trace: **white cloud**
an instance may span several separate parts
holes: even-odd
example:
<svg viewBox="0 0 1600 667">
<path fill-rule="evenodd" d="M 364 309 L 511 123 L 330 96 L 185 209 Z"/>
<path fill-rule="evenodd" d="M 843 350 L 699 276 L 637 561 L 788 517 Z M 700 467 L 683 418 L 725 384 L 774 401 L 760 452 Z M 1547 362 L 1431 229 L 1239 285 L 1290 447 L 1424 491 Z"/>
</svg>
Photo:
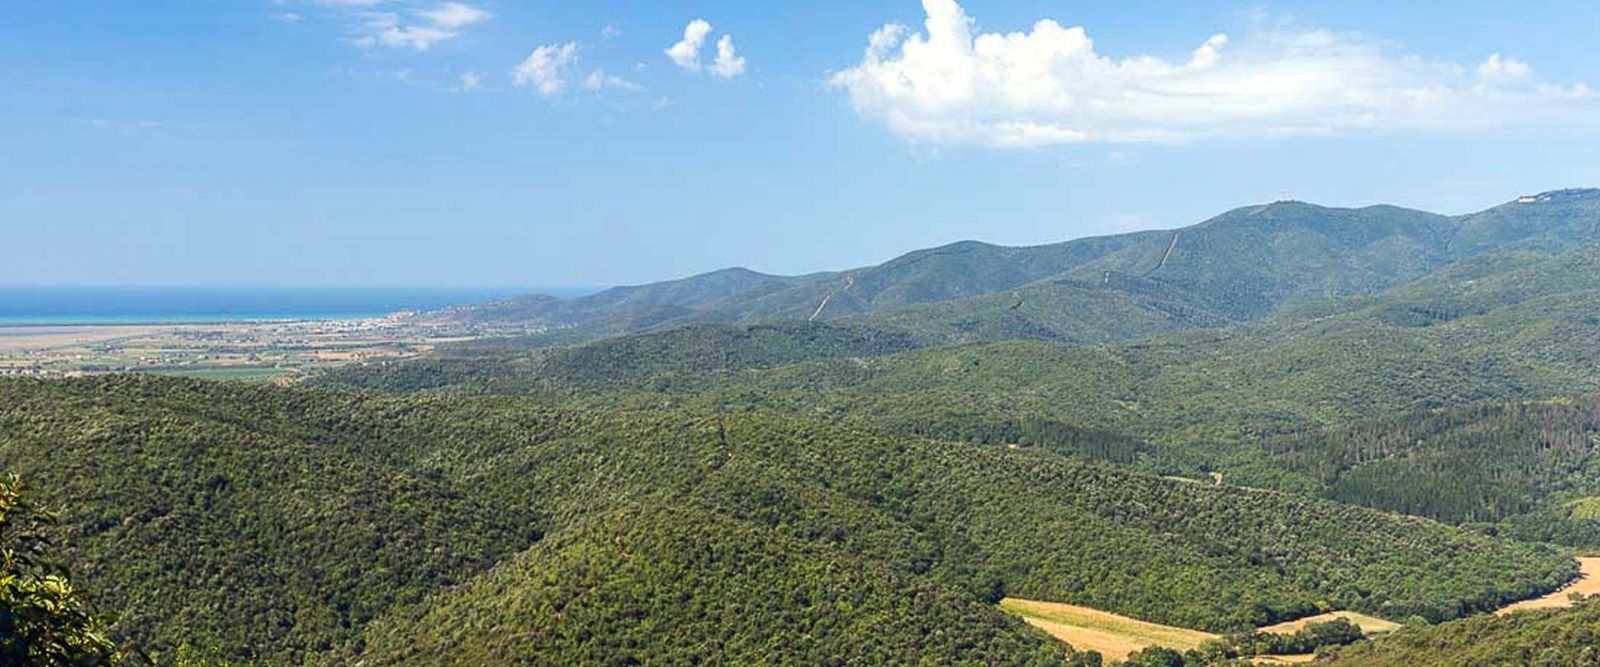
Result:
<svg viewBox="0 0 1600 667">
<path fill-rule="evenodd" d="M 710 23 L 702 19 L 697 18 L 687 24 L 684 30 L 683 38 L 665 50 L 665 54 L 679 67 L 692 72 L 700 72 L 703 68 L 701 52 L 714 28 Z M 725 33 L 716 43 L 716 54 L 710 66 L 710 72 L 717 77 L 730 79 L 745 73 L 747 61 L 738 54 L 731 35 Z"/>
<path fill-rule="evenodd" d="M 438 44 L 461 36 L 464 28 L 486 21 L 493 15 L 479 7 L 460 2 L 446 2 L 421 9 L 411 8 L 398 11 L 387 11 L 397 3 L 388 3 L 384 0 L 312 0 L 317 4 L 329 7 L 333 16 L 349 25 L 348 29 L 351 34 L 344 41 L 365 48 L 381 46 L 396 48 L 409 48 L 420 51 L 427 50 Z M 295 13 L 278 17 L 292 16 L 297 22 L 301 17 Z M 401 3 L 401 7 L 410 7 L 410 3 Z"/>
<path fill-rule="evenodd" d="M 705 20 L 697 18 L 688 23 L 685 28 L 682 39 L 674 44 L 665 51 L 666 55 L 680 67 L 692 71 L 697 71 L 701 70 L 700 52 L 708 36 L 713 30 L 712 25 Z"/>
<path fill-rule="evenodd" d="M 612 24 L 607 24 L 601 29 L 600 34 L 602 38 L 608 40 L 613 39 L 622 35 L 622 30 Z"/>
<path fill-rule="evenodd" d="M 731 35 L 724 34 L 717 43 L 717 53 L 711 69 L 716 76 L 726 79 L 730 79 L 738 76 L 746 70 L 746 60 L 738 55 L 732 41 Z"/>
<path fill-rule="evenodd" d="M 419 15 L 425 18 L 437 27 L 447 29 L 456 29 L 483 22 L 491 17 L 490 13 L 480 8 L 458 2 L 447 2 L 431 9 L 420 11 Z"/>
<path fill-rule="evenodd" d="M 574 42 L 569 42 L 563 45 L 547 45 L 536 48 L 513 72 L 513 81 L 518 86 L 533 85 L 541 95 L 548 97 L 560 94 L 567 84 L 566 77 L 568 71 L 577 61 L 578 45 Z"/>
<path fill-rule="evenodd" d="M 368 34 L 356 38 L 353 42 L 362 46 L 380 45 L 390 47 L 409 47 L 419 51 L 428 49 L 440 42 L 457 37 L 459 33 L 453 30 L 429 25 L 405 25 L 398 14 L 391 12 L 367 12 L 362 14 Z"/>
<path fill-rule="evenodd" d="M 286 12 L 284 13 L 275 14 L 273 18 L 283 23 L 297 23 L 303 21 L 303 16 L 297 13 L 291 12 Z"/>
<path fill-rule="evenodd" d="M 1494 53 L 1476 68 L 1478 75 L 1486 81 L 1503 82 L 1515 82 L 1531 79 L 1534 73 L 1532 67 L 1525 63 L 1509 57 L 1503 57 L 1498 53 Z"/>
<path fill-rule="evenodd" d="M 646 89 L 641 85 L 617 76 L 607 74 L 602 70 L 597 69 L 591 72 L 584 80 L 583 86 L 589 90 L 598 91 L 606 89 L 617 89 L 635 92 L 640 92 Z"/>
<path fill-rule="evenodd" d="M 485 76 L 480 72 L 464 72 L 459 75 L 458 79 L 459 83 L 454 89 L 455 92 L 471 92 L 480 88 Z"/>
<path fill-rule="evenodd" d="M 1367 38 L 1319 30 L 1295 31 L 1264 29 L 1237 41 L 1219 33 L 1204 41 L 1185 61 L 1172 62 L 1149 55 L 1115 59 L 1099 54 L 1083 27 L 1067 28 L 1050 19 L 1039 20 L 1028 32 L 974 34 L 974 24 L 956 0 L 922 0 L 926 18 L 923 34 L 899 25 L 886 25 L 871 35 L 861 63 L 832 75 L 831 84 L 847 91 L 860 115 L 886 123 L 894 132 L 918 142 L 1009 147 L 1084 142 L 1180 141 L 1214 137 L 1265 138 L 1371 129 L 1483 127 L 1530 120 L 1541 115 L 1580 112 L 1594 104 L 1597 96 L 1585 86 L 1562 87 L 1538 83 L 1528 65 L 1496 54 L 1475 69 L 1391 52 L 1391 47 Z"/>
</svg>

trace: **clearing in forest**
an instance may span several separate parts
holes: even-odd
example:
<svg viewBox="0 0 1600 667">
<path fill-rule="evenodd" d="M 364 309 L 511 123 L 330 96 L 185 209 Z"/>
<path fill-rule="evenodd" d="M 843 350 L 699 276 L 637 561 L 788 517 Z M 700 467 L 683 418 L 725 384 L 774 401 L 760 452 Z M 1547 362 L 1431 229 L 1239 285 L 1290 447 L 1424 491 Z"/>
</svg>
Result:
<svg viewBox="0 0 1600 667">
<path fill-rule="evenodd" d="M 1067 604 L 1007 598 L 1000 602 L 1000 607 L 1077 649 L 1097 651 L 1109 660 L 1121 660 L 1136 651 L 1153 645 L 1187 651 L 1219 636 L 1207 632 L 1153 623 L 1090 608 Z M 1600 595 L 1600 557 L 1577 558 L 1582 575 L 1569 586 L 1544 596 L 1522 601 L 1502 608 L 1497 613 L 1506 614 L 1529 609 L 1562 608 L 1573 606 L 1572 594 L 1585 596 Z M 1339 611 L 1260 628 L 1264 633 L 1291 634 L 1311 624 L 1342 618 L 1354 623 L 1369 635 L 1388 633 L 1401 628 L 1400 624 L 1372 616 L 1346 611 Z M 1310 661 L 1311 655 L 1299 656 L 1261 656 L 1252 660 L 1257 664 L 1298 664 Z"/>
<path fill-rule="evenodd" d="M 1020 617 L 1029 624 L 1041 629 L 1077 649 L 1097 651 L 1110 660 L 1121 660 L 1138 650 L 1155 645 L 1182 650 L 1194 648 L 1218 636 L 1210 633 L 1178 627 L 1162 625 L 1076 605 L 1007 598 L 1000 602 L 1001 608 Z"/>
<path fill-rule="evenodd" d="M 1337 611 L 1269 626 L 1258 628 L 1263 632 L 1286 635 L 1294 633 L 1312 624 L 1329 622 L 1341 618 L 1352 622 L 1368 635 L 1389 633 L 1399 629 L 1401 625 L 1391 621 L 1350 611 Z"/>
<path fill-rule="evenodd" d="M 1534 609 L 1565 608 L 1574 605 L 1571 595 L 1576 594 L 1584 596 L 1600 595 L 1600 557 L 1576 558 L 1580 566 L 1580 577 L 1568 586 L 1544 596 L 1523 601 L 1502 608 L 1497 613 L 1502 615 L 1520 611 Z"/>
<path fill-rule="evenodd" d="M 1299 655 L 1265 656 L 1258 656 L 1251 659 L 1252 663 L 1258 665 L 1285 665 L 1306 664 L 1315 661 L 1315 654 L 1301 654 Z"/>
<path fill-rule="evenodd" d="M 1161 646 L 1182 651 L 1198 647 L 1206 641 L 1218 638 L 1216 634 L 1184 628 L 1153 623 L 1081 606 L 1011 598 L 1006 598 L 1000 602 L 1001 608 L 1020 617 L 1026 622 L 1079 650 L 1097 651 L 1109 661 L 1123 660 L 1131 653 L 1152 646 Z M 1334 612 L 1295 621 L 1261 628 L 1264 632 L 1291 633 L 1309 624 L 1344 618 L 1356 624 L 1369 634 L 1390 632 L 1399 628 L 1398 624 L 1374 617 L 1350 612 Z M 1315 656 L 1304 655 L 1257 656 L 1249 660 L 1258 665 L 1286 665 L 1310 663 Z"/>
</svg>

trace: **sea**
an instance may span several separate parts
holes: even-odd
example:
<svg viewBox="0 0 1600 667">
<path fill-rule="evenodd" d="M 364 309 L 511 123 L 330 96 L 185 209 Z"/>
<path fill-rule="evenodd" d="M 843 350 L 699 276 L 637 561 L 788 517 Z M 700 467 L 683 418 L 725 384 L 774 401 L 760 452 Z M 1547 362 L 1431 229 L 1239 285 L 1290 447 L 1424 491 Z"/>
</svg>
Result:
<svg viewBox="0 0 1600 667">
<path fill-rule="evenodd" d="M 74 325 L 237 322 L 242 321 L 355 319 L 384 316 L 395 312 L 433 310 L 455 305 L 482 303 L 535 293 L 568 298 L 596 291 L 588 288 L 510 287 L 339 287 L 93 286 L 0 286 L 0 325 Z"/>
</svg>

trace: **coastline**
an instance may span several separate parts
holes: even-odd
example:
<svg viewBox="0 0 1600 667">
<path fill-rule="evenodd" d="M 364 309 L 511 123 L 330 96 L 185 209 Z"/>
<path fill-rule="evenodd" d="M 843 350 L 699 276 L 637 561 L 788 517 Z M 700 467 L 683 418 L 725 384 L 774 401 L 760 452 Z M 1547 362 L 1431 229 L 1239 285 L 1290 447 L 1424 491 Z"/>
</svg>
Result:
<svg viewBox="0 0 1600 667">
<path fill-rule="evenodd" d="M 123 317 L 114 316 L 92 319 L 48 316 L 36 317 L 0 317 L 0 329 L 46 327 L 109 327 L 150 326 L 287 324 L 313 322 L 350 321 L 385 319 L 397 313 L 362 313 L 358 314 L 314 314 L 281 316 L 269 315 L 237 316 L 223 315 Z"/>
</svg>

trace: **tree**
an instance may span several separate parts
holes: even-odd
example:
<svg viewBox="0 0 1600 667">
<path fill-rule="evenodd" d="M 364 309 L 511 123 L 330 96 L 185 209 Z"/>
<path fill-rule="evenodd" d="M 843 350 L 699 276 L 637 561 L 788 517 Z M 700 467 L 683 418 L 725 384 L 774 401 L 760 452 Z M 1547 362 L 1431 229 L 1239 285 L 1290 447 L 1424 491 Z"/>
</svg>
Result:
<svg viewBox="0 0 1600 667">
<path fill-rule="evenodd" d="M 1169 648 L 1157 646 L 1151 646 L 1131 654 L 1122 664 L 1126 667 L 1184 667 L 1186 663 L 1184 656 L 1178 651 Z"/>
<path fill-rule="evenodd" d="M 53 556 L 52 544 L 45 531 L 55 521 L 53 516 L 30 502 L 27 489 L 16 475 L 0 478 L 0 664 L 39 667 L 92 667 L 122 663 L 117 646 L 105 636 L 103 621 L 96 617 Z"/>
</svg>

